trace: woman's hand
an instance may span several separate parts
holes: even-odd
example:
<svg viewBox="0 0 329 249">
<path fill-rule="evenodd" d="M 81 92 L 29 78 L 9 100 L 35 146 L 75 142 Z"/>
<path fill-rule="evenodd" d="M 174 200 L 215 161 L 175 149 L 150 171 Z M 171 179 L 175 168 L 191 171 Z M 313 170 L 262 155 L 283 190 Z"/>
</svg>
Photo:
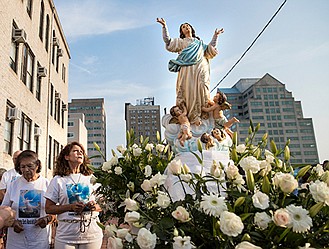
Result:
<svg viewBox="0 0 329 249">
<path fill-rule="evenodd" d="M 77 202 L 77 203 L 70 204 L 70 210 L 68 211 L 72 211 L 76 213 L 81 214 L 85 207 L 85 204 L 81 202 Z"/>
<path fill-rule="evenodd" d="M 39 226 L 41 228 L 45 228 L 52 220 L 52 216 L 50 215 L 46 215 L 48 216 L 45 216 L 41 218 L 40 218 L 36 221 L 35 226 Z"/>
<path fill-rule="evenodd" d="M 166 26 L 166 22 L 164 18 L 157 18 L 156 21 L 162 25 L 164 28 Z"/>
<path fill-rule="evenodd" d="M 215 35 L 217 35 L 217 36 L 223 33 L 224 33 L 224 29 L 222 28 L 220 29 L 216 29 L 215 31 Z"/>
<path fill-rule="evenodd" d="M 4 227 L 8 227 L 12 226 L 15 220 L 16 214 L 16 212 L 9 207 L 5 206 L 0 206 L 0 210 L 1 226 Z"/>
<path fill-rule="evenodd" d="M 20 232 L 24 231 L 24 227 L 21 223 L 20 221 L 16 220 L 15 220 L 12 227 L 13 227 L 13 229 L 16 233 L 20 233 Z"/>
</svg>

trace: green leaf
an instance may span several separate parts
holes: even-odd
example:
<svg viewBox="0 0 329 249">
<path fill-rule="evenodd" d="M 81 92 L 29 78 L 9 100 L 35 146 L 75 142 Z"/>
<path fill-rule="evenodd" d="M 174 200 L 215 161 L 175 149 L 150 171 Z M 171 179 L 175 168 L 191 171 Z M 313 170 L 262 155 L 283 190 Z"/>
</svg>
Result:
<svg viewBox="0 0 329 249">
<path fill-rule="evenodd" d="M 312 206 L 309 210 L 310 215 L 311 217 L 315 217 L 322 208 L 324 206 L 324 202 L 320 202 Z"/>
<path fill-rule="evenodd" d="M 263 179 L 262 186 L 262 192 L 266 193 L 264 194 L 269 194 L 270 192 L 270 186 L 271 186 L 268 178 L 266 174 Z"/>
</svg>

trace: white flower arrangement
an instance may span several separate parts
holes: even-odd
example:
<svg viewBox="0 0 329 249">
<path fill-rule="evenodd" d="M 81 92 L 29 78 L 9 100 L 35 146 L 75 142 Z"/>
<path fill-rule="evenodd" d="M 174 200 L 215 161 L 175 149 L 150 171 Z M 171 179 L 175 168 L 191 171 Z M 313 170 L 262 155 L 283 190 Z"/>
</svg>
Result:
<svg viewBox="0 0 329 249">
<path fill-rule="evenodd" d="M 251 122 L 250 134 L 244 145 L 237 145 L 236 133 L 233 138 L 233 145 L 230 151 L 230 162 L 226 166 L 215 160 L 211 166 L 209 174 L 202 176 L 191 171 L 189 166 L 174 158 L 169 146 L 159 139 L 157 144 L 149 143 L 148 139 L 141 138 L 138 145 L 132 131 L 127 134 L 127 147 L 117 146 L 119 155 L 112 151 L 113 157 L 100 168 L 94 170 L 93 182 L 102 185 L 98 190 L 99 202 L 105 210 L 102 225 L 108 238 L 108 248 L 140 248 L 144 249 L 163 248 L 185 249 L 196 248 L 234 248 L 238 249 L 303 248 L 323 248 L 329 245 L 329 171 L 318 166 L 311 170 L 311 165 L 300 166 L 296 175 L 290 162 L 289 141 L 283 149 L 278 149 L 272 140 L 270 144 L 270 150 L 266 149 L 267 134 L 255 146 L 252 143 L 259 126 L 254 127 Z M 176 183 L 182 187 L 189 186 L 193 193 L 186 193 L 185 199 L 174 201 L 164 186 L 167 176 L 165 170 L 181 179 Z M 224 195 L 208 191 L 209 181 L 224 189 Z M 199 162 L 202 166 L 202 150 Z M 305 180 L 306 172 L 309 176 Z"/>
</svg>

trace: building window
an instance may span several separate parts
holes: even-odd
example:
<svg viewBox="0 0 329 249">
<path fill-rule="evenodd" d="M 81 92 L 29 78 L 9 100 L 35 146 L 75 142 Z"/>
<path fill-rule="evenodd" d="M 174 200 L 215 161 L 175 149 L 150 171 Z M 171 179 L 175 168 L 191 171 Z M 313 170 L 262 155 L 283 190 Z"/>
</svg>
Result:
<svg viewBox="0 0 329 249">
<path fill-rule="evenodd" d="M 33 0 L 27 0 L 27 5 L 26 3 L 27 11 L 28 15 L 32 18 L 32 6 Z"/>
<path fill-rule="evenodd" d="M 47 15 L 46 18 L 46 23 L 45 38 L 45 48 L 48 53 L 49 43 L 49 36 L 50 26 L 50 22 L 49 15 Z"/>
<path fill-rule="evenodd" d="M 6 118 L 4 126 L 5 126 L 4 133 L 4 152 L 9 153 L 7 154 L 12 154 L 13 138 L 12 140 L 13 136 L 14 125 L 13 121 L 12 121 L 7 118 Z M 8 113 L 10 108 L 12 108 L 12 106 L 7 105 L 6 110 L 6 117 L 8 117 Z"/>
<path fill-rule="evenodd" d="M 70 127 L 74 126 L 74 121 L 69 121 L 68 123 L 68 127 Z"/>
<path fill-rule="evenodd" d="M 34 134 L 34 150 L 38 155 L 39 149 L 39 134 Z M 34 130 L 39 129 L 40 129 L 39 126 L 35 125 Z"/>
<path fill-rule="evenodd" d="M 41 101 L 41 83 L 42 77 L 37 77 L 36 82 L 36 97 L 39 102 Z M 38 62 L 37 64 L 37 68 L 41 67 L 41 66 Z"/>
<path fill-rule="evenodd" d="M 44 5 L 43 1 L 41 1 L 40 12 L 39 28 L 39 36 L 41 40 L 42 41 L 43 41 L 43 37 L 44 21 Z"/>
<path fill-rule="evenodd" d="M 52 84 L 51 83 L 50 92 L 50 99 L 49 97 L 50 107 L 49 105 L 50 110 L 48 111 L 50 111 L 50 115 L 53 116 L 54 100 L 54 88 Z"/>
<path fill-rule="evenodd" d="M 52 45 L 52 64 L 56 63 L 55 62 L 55 55 L 56 47 L 54 43 Z M 53 39 L 56 37 L 55 32 L 53 29 Z"/>
<path fill-rule="evenodd" d="M 32 52 L 28 46 L 24 44 L 23 53 L 22 72 L 22 80 L 27 87 L 32 93 L 33 90 L 33 80 L 34 62 L 34 56 Z"/>
<path fill-rule="evenodd" d="M 31 120 L 24 114 L 23 113 L 21 119 L 20 124 L 20 128 L 18 136 L 19 144 L 20 149 L 23 150 L 30 149 L 31 141 Z"/>
<path fill-rule="evenodd" d="M 66 68 L 63 62 L 62 67 L 62 79 L 65 84 L 66 81 Z"/>
<path fill-rule="evenodd" d="M 51 165 L 52 161 L 52 138 L 53 137 L 49 136 L 48 145 L 48 169 L 49 169 L 53 168 L 51 167 L 52 163 Z"/>
<path fill-rule="evenodd" d="M 59 144 L 54 138 L 53 151 L 53 164 L 55 164 L 57 158 L 59 153 Z"/>
<path fill-rule="evenodd" d="M 10 58 L 10 66 L 16 73 L 17 71 L 17 63 L 18 49 L 19 43 L 16 43 L 13 37 L 14 30 L 18 28 L 15 22 L 13 22 L 12 31 L 12 39 L 11 43 Z"/>
<path fill-rule="evenodd" d="M 68 132 L 67 135 L 68 138 L 73 138 L 74 137 L 74 133 L 72 132 Z"/>
</svg>

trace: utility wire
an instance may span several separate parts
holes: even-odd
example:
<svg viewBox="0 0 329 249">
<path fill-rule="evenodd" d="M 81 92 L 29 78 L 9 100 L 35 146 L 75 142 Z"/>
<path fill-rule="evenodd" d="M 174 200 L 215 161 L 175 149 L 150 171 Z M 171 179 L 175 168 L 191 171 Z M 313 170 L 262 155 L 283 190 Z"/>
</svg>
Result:
<svg viewBox="0 0 329 249">
<path fill-rule="evenodd" d="M 281 5 L 268 22 L 257 36 L 253 41 L 251 44 L 245 51 L 237 61 L 230 69 L 225 75 L 217 84 L 211 91 L 211 92 L 219 86 L 222 82 L 231 72 L 235 67 L 241 60 L 245 55 L 251 48 L 269 25 L 275 17 L 280 11 L 285 4 L 286 4 L 287 0 L 284 0 L 284 1 Z"/>
</svg>

